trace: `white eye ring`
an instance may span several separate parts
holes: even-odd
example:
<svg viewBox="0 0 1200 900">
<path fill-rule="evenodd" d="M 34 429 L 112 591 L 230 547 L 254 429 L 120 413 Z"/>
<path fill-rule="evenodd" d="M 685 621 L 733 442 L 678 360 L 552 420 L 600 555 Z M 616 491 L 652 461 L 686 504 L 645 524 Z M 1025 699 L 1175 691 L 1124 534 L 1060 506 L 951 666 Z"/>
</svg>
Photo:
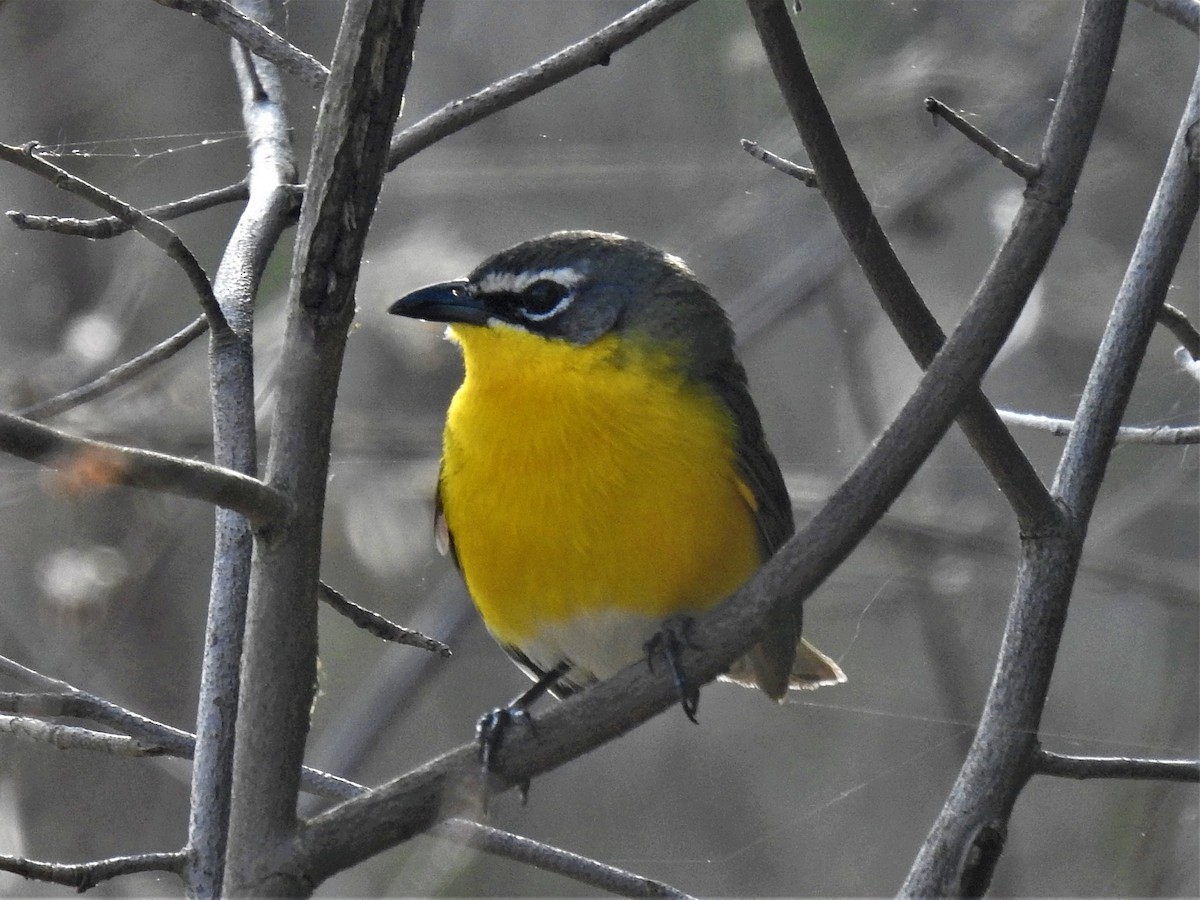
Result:
<svg viewBox="0 0 1200 900">
<path fill-rule="evenodd" d="M 522 317 L 532 322 L 541 322 L 549 319 L 563 312 L 573 301 L 575 297 L 575 291 L 567 291 L 554 307 L 544 312 L 537 313 L 521 308 L 519 311 Z"/>
</svg>

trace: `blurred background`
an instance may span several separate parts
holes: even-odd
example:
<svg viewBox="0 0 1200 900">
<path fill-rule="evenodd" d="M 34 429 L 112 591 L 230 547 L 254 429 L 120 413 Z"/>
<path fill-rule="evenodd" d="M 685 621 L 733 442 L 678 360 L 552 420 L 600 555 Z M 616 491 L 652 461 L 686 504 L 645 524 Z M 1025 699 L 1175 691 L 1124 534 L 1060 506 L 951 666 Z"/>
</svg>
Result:
<svg viewBox="0 0 1200 900">
<path fill-rule="evenodd" d="M 452 643 L 452 660 L 380 643 L 322 609 L 321 676 L 309 761 L 357 780 L 376 784 L 471 738 L 476 718 L 527 684 L 480 627 L 452 566 L 433 551 L 432 502 L 442 419 L 461 367 L 439 328 L 385 316 L 387 303 L 420 284 L 464 274 L 488 253 L 561 227 L 623 231 L 684 257 L 729 309 L 770 440 L 787 474 L 801 522 L 853 465 L 915 384 L 919 374 L 845 251 L 820 196 L 747 156 L 742 137 L 805 163 L 742 3 L 703 0 L 610 61 L 422 152 L 387 178 L 361 277 L 334 438 L 323 576 L 353 600 Z M 493 804 L 492 823 L 705 895 L 883 895 L 896 891 L 956 775 L 987 689 L 1013 581 L 1018 541 L 1009 509 L 958 432 L 952 431 L 876 531 L 806 606 L 806 635 L 843 664 L 850 683 L 777 706 L 729 685 L 705 688 L 699 728 L 675 711 L 535 782 L 528 807 L 507 795 Z M 922 109 L 933 94 L 1015 151 L 1035 161 L 1073 38 L 1078 2 L 807 1 L 797 20 L 804 46 L 866 189 L 915 281 L 947 330 L 969 300 L 1020 200 L 1020 182 Z M 66 497 L 36 466 L 0 458 L 0 653 L 173 725 L 192 730 L 211 553 L 212 512 L 198 503 L 130 491 Z M 247 159 L 226 40 L 203 22 L 140 0 L 9 0 L 0 6 L 0 141 L 54 146 L 65 166 L 139 206 L 165 202 L 238 181 Z M 1046 748 L 1070 754 L 1197 756 L 1197 448 L 1129 446 L 1115 451 L 1090 534 L 1041 735 Z M 1196 37 L 1134 3 L 1092 154 L 1068 226 L 1030 307 L 984 385 L 1000 407 L 1071 417 L 1196 68 Z M 176 267 L 135 235 L 101 242 L 18 231 L 0 225 L 0 404 L 11 410 L 84 381 L 171 334 L 198 314 L 194 298 Z M 1197 786 L 1039 777 L 1021 795 L 992 891 L 998 895 L 1197 895 Z M 65 862 L 179 847 L 186 838 L 188 766 L 63 752 L 0 736 L 0 851 Z M 458 0 L 427 5 L 401 126 L 585 36 L 633 7 L 633 3 Z M 76 432 L 202 458 L 211 453 L 204 340 L 130 386 L 53 421 Z M 557 877 L 423 838 L 381 855 L 323 885 L 318 895 L 584 895 L 592 891 Z M 1126 420 L 1131 424 L 1195 424 L 1197 392 L 1165 331 L 1154 337 Z M 261 424 L 269 422 L 291 235 L 273 260 L 257 317 Z M 90 217 L 91 209 L 22 171 L 0 167 L 1 208 Z M 321 0 L 289 0 L 285 35 L 318 58 L 329 59 L 342 4 Z M 174 223 L 209 272 L 214 272 L 238 209 L 224 206 Z M 291 115 L 303 170 L 318 96 L 291 80 Z M 97 887 L 95 895 L 178 895 L 176 880 L 139 875 Z M 1195 242 L 1172 283 L 1172 301 L 1198 321 Z M 1044 477 L 1052 478 L 1062 439 L 1024 431 L 1017 436 Z M 0 894 L 67 895 L 68 891 L 0 875 Z"/>
</svg>

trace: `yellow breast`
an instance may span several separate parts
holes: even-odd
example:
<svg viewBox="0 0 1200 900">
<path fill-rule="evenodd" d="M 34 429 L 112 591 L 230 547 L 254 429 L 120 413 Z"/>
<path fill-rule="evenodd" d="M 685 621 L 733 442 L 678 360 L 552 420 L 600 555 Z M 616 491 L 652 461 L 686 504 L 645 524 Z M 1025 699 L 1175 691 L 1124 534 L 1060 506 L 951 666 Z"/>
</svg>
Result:
<svg viewBox="0 0 1200 900">
<path fill-rule="evenodd" d="M 753 515 L 754 498 L 734 471 L 734 427 L 724 406 L 703 386 L 687 383 L 667 352 L 652 350 L 611 335 L 583 348 L 510 328 L 455 325 L 451 329 L 463 348 L 467 375 L 451 404 L 446 425 L 441 491 L 443 509 L 470 592 L 490 631 L 501 641 L 519 647 L 574 618 L 623 611 L 656 619 L 709 607 L 744 582 L 761 562 Z"/>
</svg>

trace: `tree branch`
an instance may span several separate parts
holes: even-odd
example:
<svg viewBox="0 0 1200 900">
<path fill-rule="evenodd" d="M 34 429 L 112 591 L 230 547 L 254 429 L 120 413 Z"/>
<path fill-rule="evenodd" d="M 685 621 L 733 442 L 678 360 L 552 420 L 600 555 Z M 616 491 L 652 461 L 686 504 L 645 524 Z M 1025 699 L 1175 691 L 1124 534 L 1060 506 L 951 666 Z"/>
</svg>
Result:
<svg viewBox="0 0 1200 900">
<path fill-rule="evenodd" d="M 382 615 L 356 604 L 326 583 L 321 581 L 318 588 L 320 598 L 332 609 L 349 620 L 356 626 L 383 640 L 427 650 L 445 658 L 451 656 L 451 649 L 443 643 L 414 630 L 395 624 Z"/>
<path fill-rule="evenodd" d="M 1200 334 L 1188 319 L 1185 313 L 1172 305 L 1164 303 L 1157 315 L 1157 321 L 1171 332 L 1193 360 L 1200 360 Z"/>
<path fill-rule="evenodd" d="M 643 877 L 578 854 L 473 821 L 456 818 L 446 821 L 430 829 L 429 835 L 485 852 L 495 856 L 527 864 L 548 872 L 558 874 L 593 888 L 628 897 L 664 897 L 685 900 L 690 896 L 668 884 Z"/>
<path fill-rule="evenodd" d="M 1040 749 L 1035 756 L 1035 774 L 1039 774 L 1078 779 L 1092 779 L 1096 778 L 1115 779 L 1161 780 L 1184 782 L 1200 782 L 1200 760 L 1173 760 L 1109 757 L 1092 757 L 1064 755 Z"/>
<path fill-rule="evenodd" d="M 48 231 L 65 235 L 85 237 L 91 239 L 107 239 L 127 233 L 131 228 L 130 224 L 115 216 L 109 216 L 91 219 L 30 214 L 10 209 L 6 214 L 11 221 L 19 230 Z M 247 200 L 249 193 L 248 181 L 243 181 L 184 199 L 146 208 L 143 212 L 161 221 L 165 221 L 228 203 Z"/>
<path fill-rule="evenodd" d="M 926 369 L 946 338 L 892 248 L 853 170 L 832 119 L 812 75 L 782 0 L 748 0 L 748 5 L 773 72 L 818 178 L 819 187 L 845 238 L 880 303 L 917 362 Z M 1033 467 L 982 392 L 976 389 L 962 413 L 960 425 L 1015 512 L 1022 531 L 1032 533 L 1055 526 L 1060 514 Z"/>
<path fill-rule="evenodd" d="M 186 851 L 151 853 L 105 859 L 86 863 L 70 864 L 42 862 L 20 857 L 0 856 L 0 870 L 11 872 L 30 880 L 42 881 L 71 887 L 82 893 L 102 882 L 121 876 L 143 872 L 167 872 L 181 875 L 186 859 Z"/>
<path fill-rule="evenodd" d="M 69 493 L 114 485 L 143 488 L 208 502 L 241 513 L 256 529 L 279 525 L 289 517 L 291 508 L 286 496 L 258 480 L 214 465 L 155 452 L 72 436 L 52 428 L 0 411 L 0 450 L 59 471 L 58 487 Z"/>
<path fill-rule="evenodd" d="M 111 369 L 90 381 L 77 387 L 18 410 L 15 414 L 33 421 L 40 421 L 60 414 L 111 392 L 135 379 L 156 364 L 170 358 L 209 330 L 208 319 L 202 315 L 175 334 L 141 354 Z"/>
<path fill-rule="evenodd" d="M 1128 427 L 1122 426 L 1115 435 L 1115 443 L 1140 444 L 1179 445 L 1200 443 L 1200 426 L 1175 427 L 1167 426 L 1145 427 Z M 1075 424 L 1073 420 L 1004 410 L 998 410 L 1000 417 L 1006 424 L 1043 431 L 1059 436 L 1069 435 Z"/>
<path fill-rule="evenodd" d="M 146 717 L 59 680 L 23 666 L 8 658 L 0 656 L 0 673 L 47 688 L 46 692 L 36 694 L 0 693 L 0 709 L 47 716 L 79 718 L 104 724 L 162 749 L 164 755 L 185 759 L 193 759 L 195 742 L 192 734 Z M 309 793 L 331 799 L 346 799 L 360 794 L 366 789 L 349 780 L 306 766 L 302 773 L 302 784 Z"/>
<path fill-rule="evenodd" d="M 1056 474 L 1053 492 L 1066 509 L 1070 526 L 1063 534 L 1024 540 L 1018 574 L 997 666 L 975 739 L 948 799 L 916 859 L 902 892 L 907 896 L 979 893 L 986 890 L 999 857 L 1004 829 L 1017 797 L 1038 763 L 1037 735 L 1094 502 L 1132 386 L 1197 209 L 1197 179 L 1187 166 L 1186 130 L 1200 115 L 1200 70 L 1098 352 Z M 1060 157 L 1083 154 L 1112 68 L 1124 13 L 1123 5 L 1105 0 L 1089 0 L 1084 7 L 1079 33 L 1043 150 L 1043 179 L 1053 171 Z"/>
<path fill-rule="evenodd" d="M 612 54 L 648 32 L 672 16 L 693 4 L 697 0 L 650 0 L 588 37 L 511 76 L 495 82 L 477 92 L 451 102 L 412 125 L 403 129 L 392 138 L 388 159 L 389 170 L 445 137 L 497 112 L 504 110 L 595 65 L 607 65 Z"/>
<path fill-rule="evenodd" d="M 7 733 L 37 742 L 49 744 L 60 750 L 73 749 L 86 750 L 129 757 L 160 756 L 167 752 L 165 748 L 122 735 L 117 735 L 74 726 L 55 724 L 23 716 L 0 715 L 0 733 Z"/>
<path fill-rule="evenodd" d="M 293 501 L 297 513 L 286 532 L 256 544 L 244 649 L 224 893 L 264 895 L 307 894 L 312 889 L 286 860 L 299 826 L 296 805 L 316 672 L 316 602 L 332 423 L 346 338 L 354 311 L 354 291 L 364 245 L 388 161 L 388 146 L 405 91 L 422 4 L 421 0 L 348 0 L 319 114 L 296 243 L 266 480 Z"/>
<path fill-rule="evenodd" d="M 810 168 L 800 166 L 763 148 L 756 142 L 744 139 L 740 142 L 742 148 L 752 156 L 777 170 L 798 180 L 807 187 L 812 188 L 818 187 L 818 181 L 815 171 Z"/>
<path fill-rule="evenodd" d="M 274 64 L 281 70 L 297 77 L 307 86 L 316 90 L 323 89 L 330 71 L 315 58 L 297 48 L 274 31 L 240 11 L 224 0 L 155 0 L 159 5 L 198 16 L 233 38 L 255 55 Z"/>
<path fill-rule="evenodd" d="M 191 252 L 174 231 L 156 219 L 59 167 L 37 157 L 37 143 L 32 142 L 20 147 L 0 143 L 0 158 L 48 180 L 58 188 L 81 197 L 114 215 L 162 250 L 181 267 L 199 298 L 201 306 L 214 333 L 223 333 L 228 327 L 206 274 Z"/>
<path fill-rule="evenodd" d="M 925 109 L 933 116 L 935 121 L 940 118 L 947 122 L 970 141 L 1001 162 L 1003 166 L 1016 174 L 1028 183 L 1038 176 L 1038 167 L 1026 161 L 998 143 L 934 97 L 927 97 L 924 102 Z"/>
<path fill-rule="evenodd" d="M 1200 0 L 1138 0 L 1142 5 L 1169 18 L 1188 29 L 1194 34 L 1200 34 Z"/>
<path fill-rule="evenodd" d="M 292 200 L 286 187 L 297 179 L 282 86 L 273 63 L 257 58 L 237 41 L 230 43 L 231 58 L 241 98 L 241 112 L 249 143 L 249 198 L 228 243 L 214 282 L 214 292 L 231 327 L 227 335 L 214 337 L 210 345 L 210 393 L 212 400 L 214 462 L 253 478 L 258 472 L 253 355 L 253 326 L 255 302 L 267 262 L 290 221 Z M 223 879 L 230 816 L 241 665 L 253 552 L 252 524 L 235 512 L 218 508 L 215 517 L 215 539 L 196 727 L 195 756 L 192 774 L 186 880 L 191 897 L 219 896 Z M 250 15 L 272 25 L 282 21 L 282 3 L 277 0 L 241 0 L 237 17 L 272 35 Z"/>
</svg>

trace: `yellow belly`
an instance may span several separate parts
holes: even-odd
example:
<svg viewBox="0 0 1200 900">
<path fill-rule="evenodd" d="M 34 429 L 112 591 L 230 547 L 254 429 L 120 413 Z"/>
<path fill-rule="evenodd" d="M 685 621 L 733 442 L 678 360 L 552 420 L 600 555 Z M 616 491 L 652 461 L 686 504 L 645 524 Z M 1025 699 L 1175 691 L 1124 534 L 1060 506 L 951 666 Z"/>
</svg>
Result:
<svg viewBox="0 0 1200 900">
<path fill-rule="evenodd" d="M 606 623 L 657 622 L 671 615 L 707 609 L 745 581 L 760 563 L 752 495 L 736 474 L 733 462 L 733 426 L 724 407 L 704 387 L 687 384 L 662 352 L 645 352 L 609 336 L 583 349 L 504 327 L 453 326 L 467 362 L 466 379 L 451 403 L 446 426 L 441 492 L 443 508 L 468 588 L 489 630 L 502 642 L 524 649 L 538 647 L 576 622 L 589 629 L 609 629 Z M 632 627 L 629 638 L 595 633 L 574 636 L 573 640 L 619 640 L 623 645 L 608 655 L 621 665 L 637 657 L 644 628 Z"/>
</svg>

